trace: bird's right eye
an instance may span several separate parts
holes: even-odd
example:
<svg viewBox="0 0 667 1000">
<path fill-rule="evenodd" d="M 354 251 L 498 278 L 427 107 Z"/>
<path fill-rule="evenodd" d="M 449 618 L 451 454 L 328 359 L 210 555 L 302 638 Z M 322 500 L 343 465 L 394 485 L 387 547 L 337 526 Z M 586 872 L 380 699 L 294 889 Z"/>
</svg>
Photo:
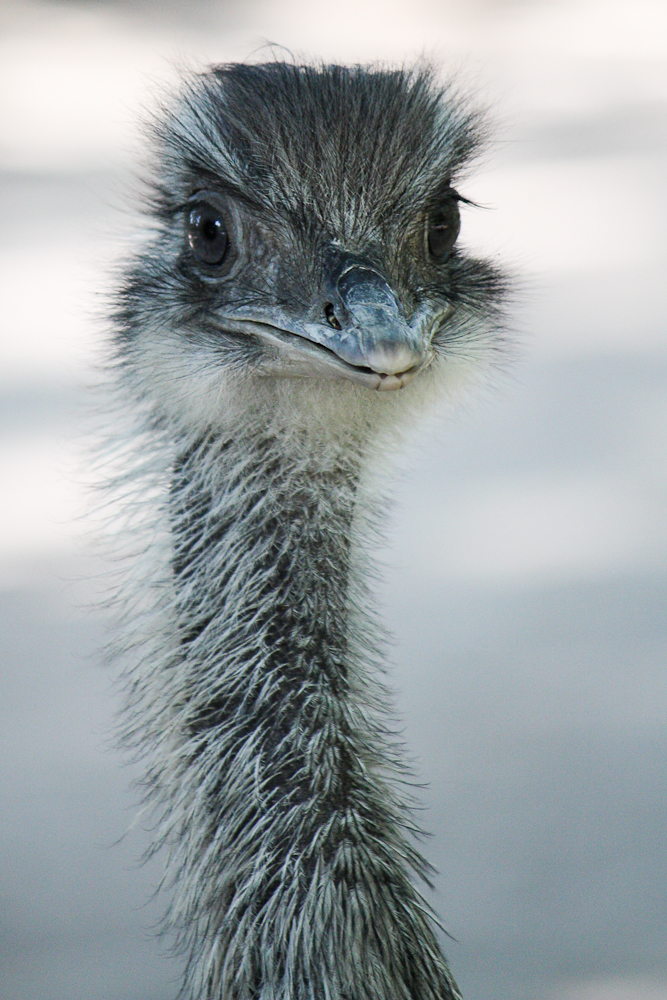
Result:
<svg viewBox="0 0 667 1000">
<path fill-rule="evenodd" d="M 460 215 L 456 201 L 451 200 L 431 215 L 427 222 L 426 239 L 429 256 L 436 263 L 441 263 L 446 260 L 458 236 L 460 229 Z"/>
<path fill-rule="evenodd" d="M 187 220 L 187 233 L 188 241 L 192 251 L 199 261 L 214 266 L 222 263 L 226 256 L 229 244 L 229 240 L 224 218 L 220 209 L 207 202 L 199 202 L 189 209 Z"/>
</svg>

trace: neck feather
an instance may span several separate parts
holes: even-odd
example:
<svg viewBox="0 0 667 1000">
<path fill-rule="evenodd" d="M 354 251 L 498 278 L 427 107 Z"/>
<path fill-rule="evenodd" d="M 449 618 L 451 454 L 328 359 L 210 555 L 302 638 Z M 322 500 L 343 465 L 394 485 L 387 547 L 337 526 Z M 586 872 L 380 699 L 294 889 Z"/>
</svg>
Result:
<svg viewBox="0 0 667 1000">
<path fill-rule="evenodd" d="M 150 744 L 149 795 L 162 806 L 162 841 L 170 845 L 169 875 L 175 887 L 170 919 L 190 957 L 186 977 L 189 997 L 232 1000 L 451 1000 L 459 995 L 437 943 L 428 910 L 411 881 L 415 874 L 426 877 L 428 867 L 411 845 L 409 817 L 392 780 L 402 767 L 383 720 L 384 693 L 373 674 L 379 657 L 363 585 L 363 558 L 355 541 L 360 513 L 360 449 L 348 445 L 325 453 L 256 428 L 237 435 L 208 433 L 174 451 L 165 503 L 165 551 L 162 574 L 155 586 L 157 615 L 163 623 L 161 656 L 147 649 L 135 672 L 135 709 L 152 705 L 153 719 L 139 740 Z"/>
</svg>

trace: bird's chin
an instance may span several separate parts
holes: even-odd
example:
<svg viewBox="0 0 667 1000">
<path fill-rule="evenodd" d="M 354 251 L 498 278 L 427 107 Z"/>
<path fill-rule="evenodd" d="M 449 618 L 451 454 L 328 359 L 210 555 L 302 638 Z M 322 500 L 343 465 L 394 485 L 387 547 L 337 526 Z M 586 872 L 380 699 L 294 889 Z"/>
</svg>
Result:
<svg viewBox="0 0 667 1000">
<path fill-rule="evenodd" d="M 419 363 L 397 373 L 386 373 L 375 371 L 369 367 L 349 363 L 325 346 L 292 332 L 260 322 L 245 320 L 237 320 L 225 324 L 223 332 L 253 336 L 260 340 L 265 349 L 262 359 L 255 364 L 256 373 L 267 377 L 304 378 L 353 381 L 369 389 L 382 392 L 402 389 L 420 372 L 429 366 L 433 359 L 433 351 L 428 351 Z"/>
</svg>

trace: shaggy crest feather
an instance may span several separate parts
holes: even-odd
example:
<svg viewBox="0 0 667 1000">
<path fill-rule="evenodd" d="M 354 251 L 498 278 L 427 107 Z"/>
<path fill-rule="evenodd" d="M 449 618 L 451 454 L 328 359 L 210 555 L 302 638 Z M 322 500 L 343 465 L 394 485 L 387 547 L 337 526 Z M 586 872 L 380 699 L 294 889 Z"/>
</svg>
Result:
<svg viewBox="0 0 667 1000">
<path fill-rule="evenodd" d="M 502 358 L 500 311 L 506 281 L 492 265 L 466 256 L 452 240 L 445 256 L 432 251 L 436 237 L 459 222 L 454 180 L 485 136 L 482 117 L 427 71 L 274 64 L 215 67 L 189 79 L 153 122 L 152 234 L 126 271 L 115 302 L 115 375 L 118 409 L 118 476 L 109 489 L 121 497 L 130 568 L 117 596 L 127 693 L 124 738 L 145 762 L 145 795 L 156 816 L 154 850 L 166 844 L 173 900 L 166 919 L 187 956 L 183 995 L 202 1000 L 447 1000 L 460 996 L 436 939 L 436 923 L 412 879 L 428 879 L 429 868 L 414 846 L 414 829 L 403 788 L 406 775 L 381 682 L 382 640 L 367 588 L 372 540 L 386 513 L 379 483 L 407 423 Z M 372 336 L 353 323 L 360 300 L 366 316 L 392 316 L 392 341 L 381 322 Z M 408 371 L 381 368 L 397 346 L 417 359 Z"/>
</svg>

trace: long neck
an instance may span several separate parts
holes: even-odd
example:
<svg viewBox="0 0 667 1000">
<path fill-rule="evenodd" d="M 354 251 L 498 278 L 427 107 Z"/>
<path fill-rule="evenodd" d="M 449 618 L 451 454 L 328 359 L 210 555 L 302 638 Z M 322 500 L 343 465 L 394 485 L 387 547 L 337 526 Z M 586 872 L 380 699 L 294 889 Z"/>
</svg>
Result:
<svg viewBox="0 0 667 1000">
<path fill-rule="evenodd" d="M 172 788 L 172 871 L 177 886 L 173 914 L 190 957 L 187 977 L 192 997 L 232 1000 L 365 1000 L 447 1000 L 458 995 L 410 876 L 426 867 L 405 837 L 406 816 L 389 783 L 392 751 L 372 705 L 379 690 L 369 675 L 368 627 L 358 607 L 360 594 L 351 542 L 358 482 L 357 462 L 342 454 L 324 470 L 318 460 L 294 462 L 281 441 L 257 435 L 250 440 L 201 440 L 181 454 L 175 464 L 169 500 L 177 646 L 170 681 L 174 737 L 168 775 L 160 780 Z"/>
</svg>

